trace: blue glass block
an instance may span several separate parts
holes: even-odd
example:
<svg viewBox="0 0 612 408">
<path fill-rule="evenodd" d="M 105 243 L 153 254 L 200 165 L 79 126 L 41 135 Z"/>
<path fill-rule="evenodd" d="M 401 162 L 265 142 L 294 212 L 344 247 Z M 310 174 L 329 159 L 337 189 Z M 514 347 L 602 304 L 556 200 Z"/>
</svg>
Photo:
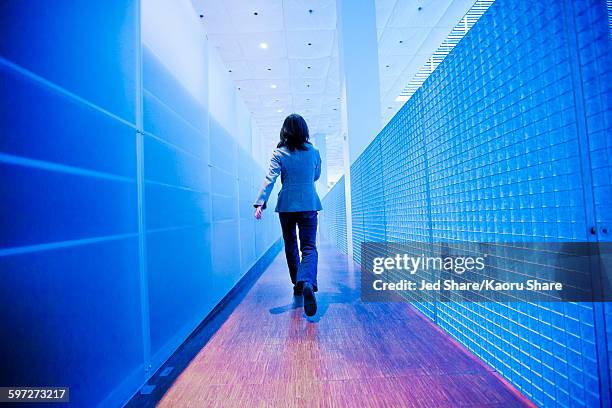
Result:
<svg viewBox="0 0 612 408">
<path fill-rule="evenodd" d="M 481 242 L 546 241 L 587 241 L 588 223 L 612 223 L 612 181 L 609 159 L 612 155 L 612 138 L 607 130 L 611 125 L 612 59 L 604 2 L 547 1 L 530 3 L 497 0 L 485 14 L 377 136 L 353 165 L 358 178 L 352 184 L 353 206 L 354 235 L 353 242 L 384 237 L 387 242 L 465 240 Z M 440 304 L 421 302 L 414 306 L 428 317 L 437 316 L 437 324 L 504 375 L 537 404 L 542 406 L 599 405 L 599 388 L 593 381 L 599 372 L 595 343 L 604 342 L 612 351 L 612 336 L 596 338 L 592 304 L 536 303 L 512 305 L 462 305 L 454 303 Z M 585 198 L 590 196 L 583 189 L 593 184 L 594 220 L 586 218 Z M 375 190 L 378 173 L 381 177 L 383 207 L 362 189 Z M 576 107 L 576 95 L 585 95 L 584 111 Z M 608 307 L 605 326 L 612 327 L 612 313 Z M 584 173 L 583 164 L 587 155 L 592 171 Z M 587 146 L 579 136 L 586 122 Z M 598 235 L 597 239 L 609 241 L 612 237 Z M 583 81 L 578 91 L 576 81 Z"/>
</svg>

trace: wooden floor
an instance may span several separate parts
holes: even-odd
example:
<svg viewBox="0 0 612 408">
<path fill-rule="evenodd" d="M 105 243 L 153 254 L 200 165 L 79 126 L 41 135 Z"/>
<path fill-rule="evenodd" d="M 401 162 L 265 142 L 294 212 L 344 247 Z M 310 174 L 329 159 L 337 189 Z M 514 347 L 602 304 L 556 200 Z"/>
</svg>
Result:
<svg viewBox="0 0 612 408">
<path fill-rule="evenodd" d="M 319 271 L 318 314 L 313 318 L 306 319 L 300 302 L 294 301 L 283 254 L 279 255 L 225 322 L 179 376 L 157 405 L 164 407 L 457 407 L 500 407 L 529 406 L 529 401 L 501 380 L 496 374 L 421 316 L 406 303 L 362 303 L 359 299 L 359 272 L 348 265 L 346 256 L 329 246 L 320 248 Z"/>
</svg>

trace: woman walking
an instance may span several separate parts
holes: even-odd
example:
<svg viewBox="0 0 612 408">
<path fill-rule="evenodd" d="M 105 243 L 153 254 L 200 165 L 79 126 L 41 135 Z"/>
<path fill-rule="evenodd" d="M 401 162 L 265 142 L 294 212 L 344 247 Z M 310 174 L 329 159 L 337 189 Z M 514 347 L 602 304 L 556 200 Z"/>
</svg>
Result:
<svg viewBox="0 0 612 408">
<path fill-rule="evenodd" d="M 318 291 L 317 284 L 317 271 L 318 255 L 316 244 L 317 214 L 322 208 L 314 183 L 319 179 L 321 171 L 321 160 L 319 152 L 309 141 L 309 131 L 305 121 L 299 114 L 291 114 L 285 120 L 280 132 L 280 140 L 273 154 L 266 178 L 255 202 L 255 218 L 260 219 L 277 177 L 281 176 L 282 187 L 279 193 L 275 211 L 279 213 L 288 267 L 293 287 L 294 296 L 304 296 L 304 310 L 307 316 L 314 316 L 317 308 L 314 292 Z M 296 225 L 299 232 L 299 252 L 296 232 Z"/>
</svg>

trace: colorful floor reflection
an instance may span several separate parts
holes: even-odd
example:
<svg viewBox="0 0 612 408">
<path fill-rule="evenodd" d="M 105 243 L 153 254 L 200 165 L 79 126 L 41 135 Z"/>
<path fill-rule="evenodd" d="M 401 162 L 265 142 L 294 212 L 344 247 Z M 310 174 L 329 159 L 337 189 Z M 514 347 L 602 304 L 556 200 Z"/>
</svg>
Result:
<svg viewBox="0 0 612 408">
<path fill-rule="evenodd" d="M 501 380 L 496 374 L 405 303 L 383 304 L 359 302 L 359 269 L 349 267 L 346 256 L 328 245 L 320 249 L 319 310 L 315 318 L 306 319 L 300 301 L 294 301 L 282 253 L 278 256 L 224 323 L 178 377 L 158 403 L 162 407 L 253 407 L 257 406 L 288 407 L 318 406 L 325 407 L 504 407 L 532 405 L 520 393 Z"/>
</svg>

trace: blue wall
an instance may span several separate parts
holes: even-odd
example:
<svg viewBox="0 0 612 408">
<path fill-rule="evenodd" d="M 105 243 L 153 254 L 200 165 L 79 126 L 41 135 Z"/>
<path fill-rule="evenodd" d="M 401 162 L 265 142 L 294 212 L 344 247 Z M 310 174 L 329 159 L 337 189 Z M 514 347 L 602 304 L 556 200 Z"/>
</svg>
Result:
<svg viewBox="0 0 612 408">
<path fill-rule="evenodd" d="M 344 177 L 342 177 L 326 195 L 324 199 L 325 202 L 324 209 L 319 215 L 320 221 L 319 232 L 320 230 L 321 239 L 333 243 L 345 252 L 347 251 L 346 211 L 345 200 L 345 188 Z"/>
<path fill-rule="evenodd" d="M 229 79 L 220 77 L 225 70 L 207 57 L 208 45 L 199 43 L 205 64 L 197 79 L 204 86 L 195 92 L 173 67 L 167 57 L 141 45 L 139 2 L 125 1 L 98 4 L 90 1 L 56 2 L 3 1 L 0 7 L 0 210 L 0 330 L 0 385 L 70 386 L 71 403 L 76 406 L 119 406 L 135 393 L 217 303 L 280 236 L 276 218 L 269 212 L 262 222 L 254 223 L 251 203 L 265 174 L 251 153 L 250 116 L 245 115 L 233 86 L 208 86 L 209 82 L 231 84 Z M 229 116 L 250 124 L 246 128 L 231 127 L 221 116 L 220 100 L 231 100 Z M 178 8 L 194 20 L 182 22 L 198 28 L 197 15 L 187 0 Z M 194 33 L 193 44 L 173 42 L 165 45 L 186 55 L 197 42 Z M 196 31 L 199 39 L 205 38 L 203 31 Z"/>
<path fill-rule="evenodd" d="M 366 241 L 413 242 L 456 241 L 609 241 L 612 212 L 612 168 L 610 158 L 612 143 L 612 54 L 605 1 L 559 1 L 525 2 L 498 0 L 351 166 L 351 185 L 354 257 L 360 261 L 359 245 Z M 414 304 L 422 312 L 504 376 L 539 406 L 610 406 L 609 360 L 612 314 L 608 303 L 435 303 Z M 339 243 L 347 238 L 337 223 L 342 223 L 344 186 L 341 182 L 325 196 L 321 229 Z"/>
</svg>

